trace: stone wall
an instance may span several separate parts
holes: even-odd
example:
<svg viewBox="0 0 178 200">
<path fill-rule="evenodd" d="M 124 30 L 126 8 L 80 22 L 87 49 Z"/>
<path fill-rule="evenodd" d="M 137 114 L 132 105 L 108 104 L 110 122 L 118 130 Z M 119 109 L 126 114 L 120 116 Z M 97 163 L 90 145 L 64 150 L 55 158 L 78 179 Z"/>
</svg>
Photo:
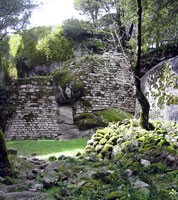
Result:
<svg viewBox="0 0 178 200">
<path fill-rule="evenodd" d="M 105 55 L 107 54 L 101 56 L 87 57 L 78 61 L 74 61 L 65 65 L 66 68 L 70 70 L 77 79 L 74 83 L 73 77 L 69 82 L 63 81 L 66 77 L 62 76 L 61 78 L 64 86 L 63 87 L 59 85 L 56 87 L 53 77 L 37 77 L 26 79 L 20 79 L 12 83 L 10 87 L 13 94 L 12 101 L 15 111 L 11 119 L 8 123 L 5 133 L 7 140 L 18 139 L 16 140 L 29 139 L 68 139 L 86 136 L 86 134 L 92 133 L 93 129 L 86 131 L 81 131 L 74 123 L 73 117 L 74 117 L 83 113 L 90 113 L 107 109 L 108 108 L 120 108 L 131 113 L 134 113 L 135 107 L 134 89 L 132 75 L 125 59 L 120 54 L 116 55 Z M 79 96 L 75 95 L 75 89 L 72 90 L 71 87 L 81 88 L 77 84 L 79 79 L 85 89 Z M 59 93 L 63 90 L 66 95 Z M 68 83 L 71 81 L 73 84 Z M 60 102 L 59 99 L 63 99 Z M 65 100 L 66 97 L 68 101 Z"/>
<path fill-rule="evenodd" d="M 94 112 L 99 110 L 103 110 L 109 108 L 119 108 L 123 110 L 134 114 L 135 110 L 135 102 L 134 91 L 133 76 L 128 65 L 126 60 L 119 54 L 105 54 L 101 56 L 95 56 L 91 58 L 89 57 L 82 60 L 84 61 L 75 62 L 73 65 L 73 72 L 77 71 L 77 74 L 79 74 L 80 78 L 84 84 L 84 94 L 78 101 L 74 103 L 74 108 L 76 115 L 85 112 Z"/>
<path fill-rule="evenodd" d="M 165 61 L 164 61 L 159 64 L 153 68 L 143 76 L 141 81 L 142 83 L 142 90 L 148 99 L 149 102 L 151 107 L 150 108 L 150 118 L 154 120 L 163 120 L 174 121 L 178 122 L 178 56 Z M 138 113 L 139 107 L 137 103 L 136 109 L 136 113 Z"/>
<path fill-rule="evenodd" d="M 7 129 L 5 133 L 7 140 L 16 139 L 20 140 L 23 139 L 35 139 L 46 138 L 51 139 L 59 137 L 61 134 L 59 127 L 57 123 L 56 116 L 58 108 L 56 103 L 52 84 L 50 78 L 34 79 L 18 80 L 10 85 L 12 93 L 13 93 L 12 100 L 13 105 L 16 109 L 13 115 L 11 120 L 9 122 Z"/>
<path fill-rule="evenodd" d="M 76 125 L 74 125 L 72 110 L 72 106 L 58 106 L 56 102 L 53 87 L 53 82 L 51 81 L 51 77 L 35 77 L 37 78 L 20 79 L 12 83 L 10 86 L 13 95 L 11 99 L 12 104 L 15 109 L 12 117 L 9 121 L 6 129 L 5 134 L 7 140 L 13 140 L 36 139 L 57 139 L 62 140 L 76 138 L 81 137 L 87 134 L 86 132 L 81 132 Z"/>
</svg>

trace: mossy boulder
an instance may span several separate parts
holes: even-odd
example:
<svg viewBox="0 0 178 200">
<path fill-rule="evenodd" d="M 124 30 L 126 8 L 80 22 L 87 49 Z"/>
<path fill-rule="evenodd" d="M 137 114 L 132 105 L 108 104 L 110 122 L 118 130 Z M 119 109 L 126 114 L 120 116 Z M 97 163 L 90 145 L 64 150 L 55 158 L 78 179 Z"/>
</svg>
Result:
<svg viewBox="0 0 178 200">
<path fill-rule="evenodd" d="M 84 85 L 77 74 L 71 72 L 73 71 L 65 68 L 63 68 L 56 71 L 51 74 L 53 79 L 55 88 L 55 92 L 58 103 L 66 103 L 70 102 L 70 103 L 74 100 L 78 99 L 79 98 L 83 95 L 84 91 Z"/>
<path fill-rule="evenodd" d="M 108 109 L 107 109 L 100 111 L 95 112 L 95 114 L 101 118 L 102 118 L 103 121 L 108 124 L 112 122 L 113 123 L 115 123 L 119 121 L 123 121 L 125 119 L 133 119 L 133 118 L 132 114 L 129 113 L 122 110 L 118 108 L 110 108 Z"/>
<path fill-rule="evenodd" d="M 106 122 L 105 124 L 99 117 L 92 113 L 84 113 L 77 115 L 74 117 L 74 121 L 79 127 L 79 129 L 84 130 L 96 127 L 101 127 L 106 126 Z"/>
<path fill-rule="evenodd" d="M 84 130 L 96 127 L 105 127 L 110 124 L 108 123 L 115 122 L 121 122 L 126 119 L 131 119 L 134 117 L 129 113 L 127 113 L 119 109 L 106 109 L 106 110 L 90 113 L 88 112 L 82 113 L 74 116 L 74 121 L 79 127 L 79 129 Z M 116 139 L 112 138 L 111 143 L 113 142 L 116 143 Z M 100 143 L 104 142 L 104 140 L 101 142 Z M 105 136 L 106 138 L 108 137 L 106 136 Z M 109 132 L 108 134 L 110 134 Z"/>
</svg>

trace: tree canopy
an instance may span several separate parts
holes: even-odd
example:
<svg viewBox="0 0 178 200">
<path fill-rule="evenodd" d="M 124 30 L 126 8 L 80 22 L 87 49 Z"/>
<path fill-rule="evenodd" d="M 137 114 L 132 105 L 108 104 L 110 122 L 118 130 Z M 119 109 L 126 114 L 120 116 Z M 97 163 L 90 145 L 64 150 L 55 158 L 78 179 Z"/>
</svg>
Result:
<svg viewBox="0 0 178 200">
<path fill-rule="evenodd" d="M 142 0 L 143 13 L 142 26 L 142 46 L 144 51 L 146 51 L 154 47 L 154 48 L 173 40 L 178 40 L 178 8 L 178 1 L 174 0 Z M 81 10 L 82 14 L 90 15 L 90 19 L 94 15 L 95 20 L 92 21 L 96 22 L 99 19 L 105 15 L 105 16 L 110 13 L 115 13 L 117 17 L 115 25 L 117 25 L 117 31 L 121 33 L 119 34 L 121 41 L 123 35 L 124 41 L 129 38 L 129 45 L 135 49 L 136 45 L 136 24 L 137 22 L 136 17 L 137 13 L 136 8 L 136 1 L 130 0 L 118 0 L 120 1 L 112 0 L 106 0 L 102 1 L 98 0 L 75 0 L 74 4 L 77 10 Z M 94 6 L 96 10 L 92 9 Z M 113 31 L 113 27 L 111 26 L 112 31 Z M 111 18 L 113 15 L 110 15 Z"/>
<path fill-rule="evenodd" d="M 16 66 L 18 73 L 18 77 L 28 77 L 30 72 L 32 71 L 34 67 L 43 65 L 48 66 L 52 63 L 56 62 L 60 63 L 69 59 L 73 56 L 72 46 L 65 36 L 63 34 L 63 29 L 60 27 L 35 27 L 30 29 L 22 31 L 17 34 L 12 35 L 9 40 L 10 52 L 10 57 L 12 64 Z"/>
<path fill-rule="evenodd" d="M 0 3 L 0 40 L 2 40 L 7 33 L 13 31 L 17 32 L 25 27 L 29 21 L 32 11 L 37 5 L 35 2 L 35 0 L 1 0 Z"/>
</svg>

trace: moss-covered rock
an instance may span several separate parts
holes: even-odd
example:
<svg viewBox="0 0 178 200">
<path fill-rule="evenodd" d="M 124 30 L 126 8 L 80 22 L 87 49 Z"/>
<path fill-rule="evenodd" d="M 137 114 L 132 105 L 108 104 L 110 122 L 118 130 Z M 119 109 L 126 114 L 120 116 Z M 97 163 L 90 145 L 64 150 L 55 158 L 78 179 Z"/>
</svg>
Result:
<svg viewBox="0 0 178 200">
<path fill-rule="evenodd" d="M 101 127 L 106 126 L 106 122 L 105 124 L 99 117 L 92 113 L 84 113 L 77 115 L 74 117 L 74 121 L 79 127 L 79 129 L 84 130 L 96 127 Z"/>
<path fill-rule="evenodd" d="M 13 173 L 13 171 L 11 165 L 9 161 L 7 149 L 4 135 L 0 129 L 0 176 L 4 176 L 3 177 L 7 176 L 11 176 Z"/>
<path fill-rule="evenodd" d="M 65 68 L 63 68 L 61 69 L 56 71 L 52 73 L 53 80 L 55 85 L 55 91 L 58 103 L 61 103 L 72 102 L 72 100 L 75 100 L 79 98 L 83 95 L 84 91 L 84 85 L 82 81 L 80 80 L 79 76 L 74 73 L 71 72 L 73 71 Z"/>
<path fill-rule="evenodd" d="M 112 124 L 105 128 L 101 130 L 97 130 L 95 134 L 91 137 L 94 141 L 91 145 L 87 145 L 84 153 L 94 153 L 100 158 L 105 159 L 115 159 L 120 161 L 124 165 L 129 167 L 133 170 L 135 174 L 138 174 L 141 167 L 140 160 L 142 159 L 146 159 L 157 166 L 164 166 L 166 164 L 167 167 L 176 168 L 178 167 L 178 162 L 177 158 L 178 152 L 178 139 L 177 141 L 178 126 L 175 122 L 170 122 L 158 121 L 152 122 L 155 128 L 155 129 L 151 131 L 147 131 L 138 126 L 139 123 L 135 120 L 131 120 L 129 121 L 125 121 Z M 167 169 L 163 167 L 163 172 Z M 162 170 L 158 167 L 158 171 Z M 156 171 L 157 168 L 154 167 Z"/>
<path fill-rule="evenodd" d="M 113 200 L 120 199 L 120 193 L 122 192 L 116 191 L 110 193 L 106 196 L 106 200 Z"/>
<path fill-rule="evenodd" d="M 114 108 L 110 108 L 102 111 L 97 111 L 96 114 L 97 116 L 101 117 L 104 122 L 108 124 L 111 122 L 114 123 L 114 122 L 123 121 L 125 119 L 133 119 L 133 118 L 132 114 L 129 113 L 117 108 L 118 109 Z"/>
</svg>

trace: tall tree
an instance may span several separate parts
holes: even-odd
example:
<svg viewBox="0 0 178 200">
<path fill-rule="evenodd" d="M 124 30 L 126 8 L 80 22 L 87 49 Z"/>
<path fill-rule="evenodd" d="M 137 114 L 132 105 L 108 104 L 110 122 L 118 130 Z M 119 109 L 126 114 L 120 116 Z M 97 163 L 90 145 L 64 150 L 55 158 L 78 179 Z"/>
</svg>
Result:
<svg viewBox="0 0 178 200">
<path fill-rule="evenodd" d="M 34 0 L 1 0 L 0 3 L 0 45 L 5 36 L 10 32 L 8 31 L 18 31 L 25 27 L 28 21 L 32 11 L 36 6 L 34 2 Z M 13 174 L 13 170 L 12 169 L 9 161 L 8 156 L 5 139 L 3 134 L 0 130 L 0 176 L 8 176 Z M 1 56 L 0 58 L 0 64 L 1 62 Z M 1 64 L 0 67 L 1 69 Z"/>
<path fill-rule="evenodd" d="M 141 30 L 142 26 L 142 7 L 141 0 L 137 0 L 137 12 L 138 18 L 137 43 L 137 52 L 136 59 L 134 67 L 134 75 L 136 91 L 136 97 L 139 102 L 141 106 L 140 120 L 140 124 L 144 129 L 151 130 L 153 127 L 151 123 L 149 123 L 149 114 L 150 106 L 148 101 L 144 94 L 142 92 L 141 88 L 140 71 L 140 60 L 141 58 L 142 34 Z"/>
<path fill-rule="evenodd" d="M 101 11 L 101 0 L 75 0 L 74 3 L 75 8 L 80 11 L 82 11 L 82 13 L 87 15 L 93 22 L 96 22 Z"/>
</svg>

